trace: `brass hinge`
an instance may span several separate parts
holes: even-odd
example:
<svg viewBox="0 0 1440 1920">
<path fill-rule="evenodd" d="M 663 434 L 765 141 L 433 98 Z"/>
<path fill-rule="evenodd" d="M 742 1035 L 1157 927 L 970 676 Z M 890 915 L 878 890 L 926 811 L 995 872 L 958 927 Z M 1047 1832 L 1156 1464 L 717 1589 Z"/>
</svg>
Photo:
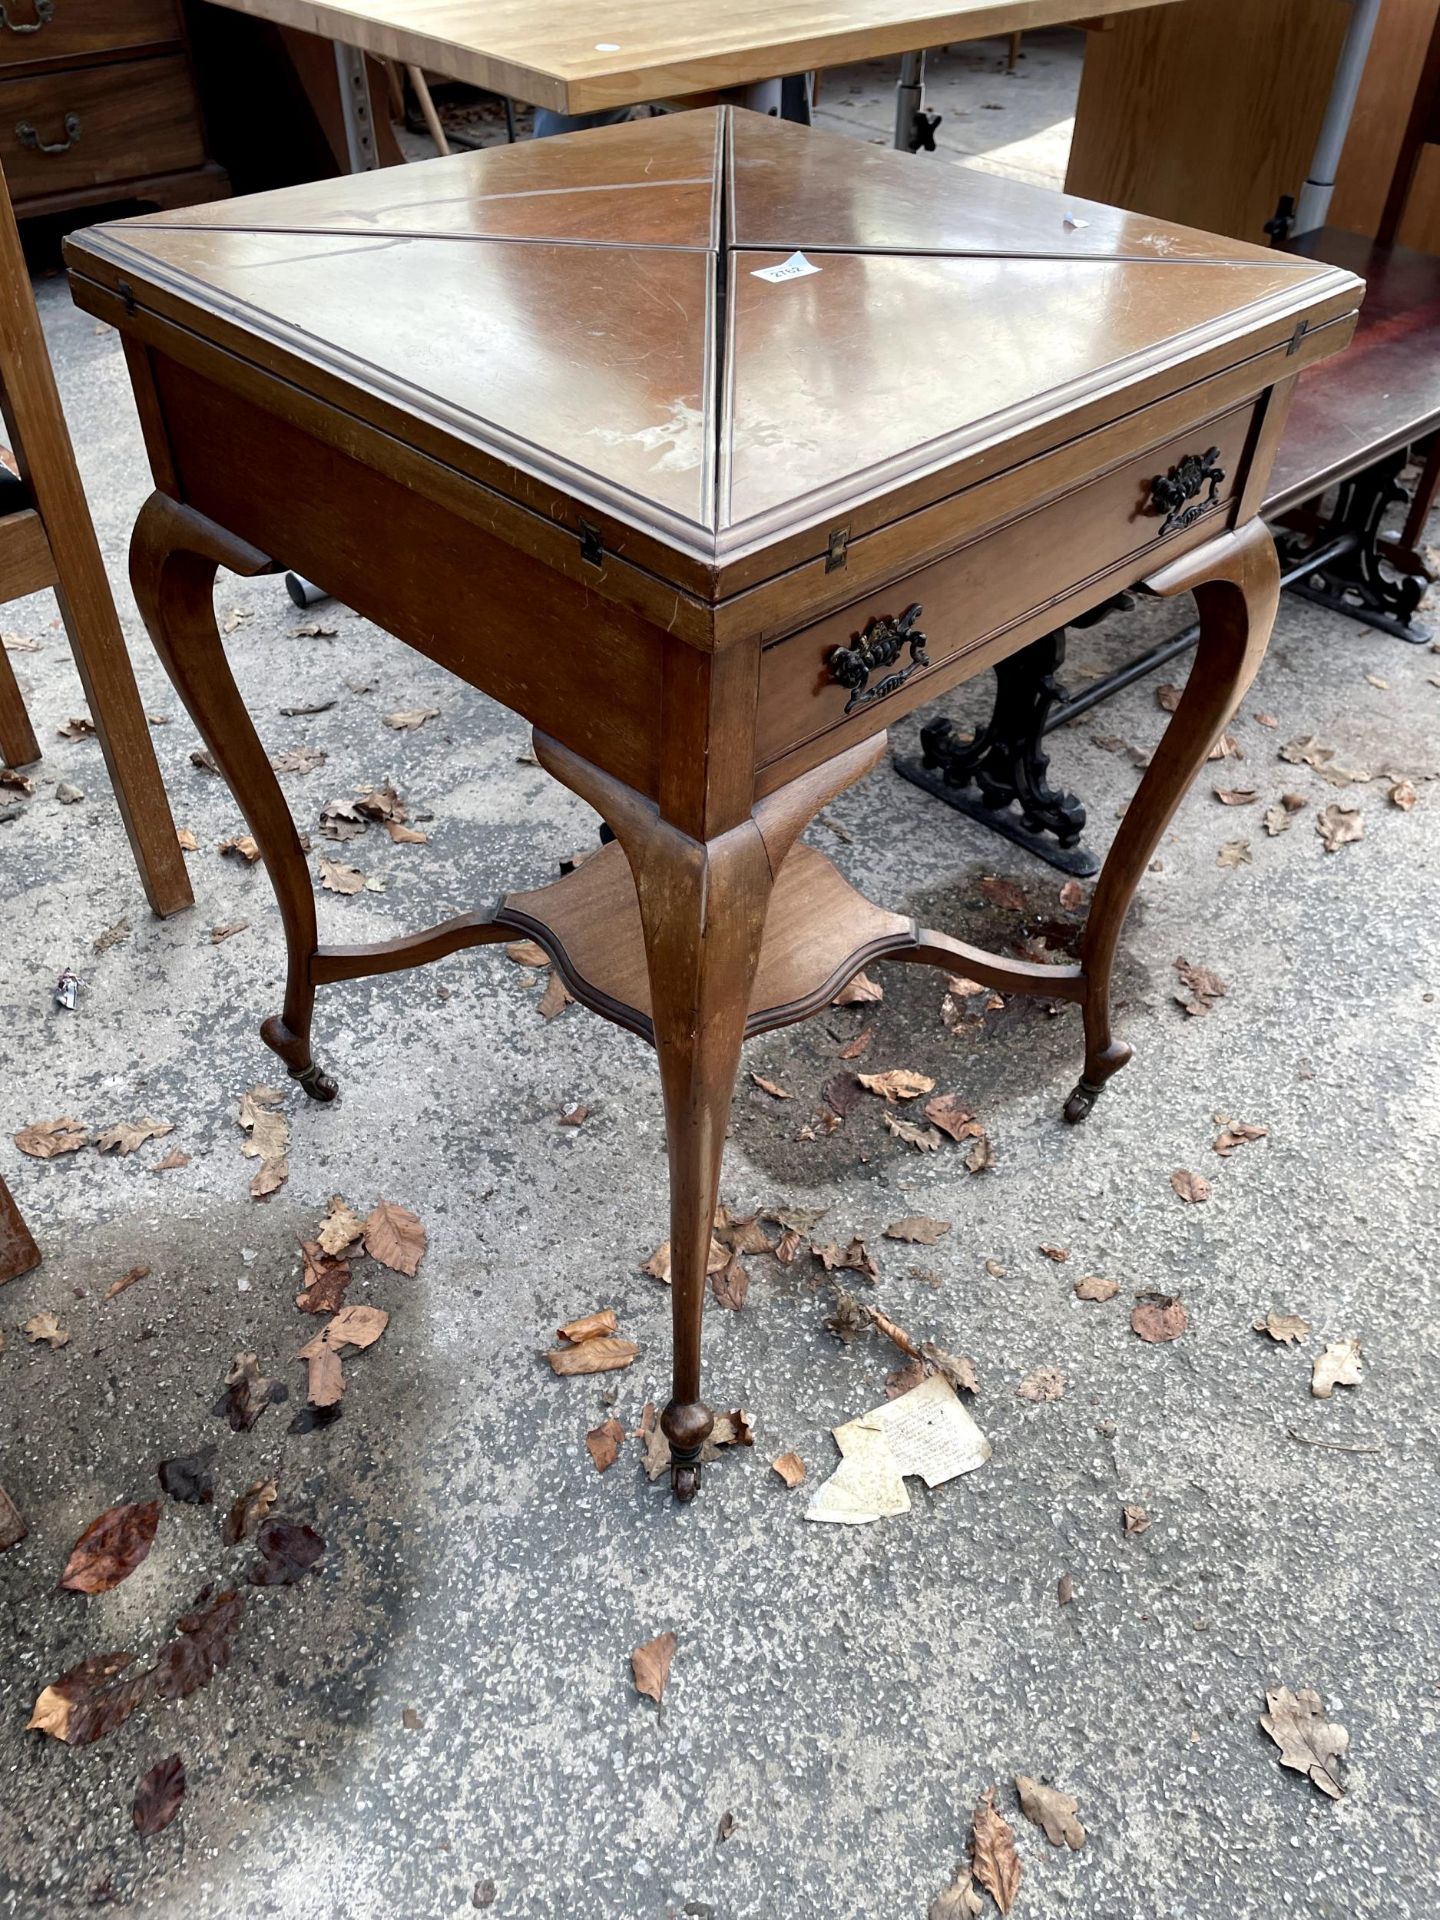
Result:
<svg viewBox="0 0 1440 1920">
<path fill-rule="evenodd" d="M 847 566 L 850 528 L 846 527 L 831 530 L 828 536 L 825 569 L 827 573 L 843 569 Z"/>
<path fill-rule="evenodd" d="M 604 554 L 602 535 L 599 529 L 581 517 L 579 521 L 580 535 L 580 551 L 582 559 L 588 563 L 597 567 L 602 566 Z"/>
</svg>

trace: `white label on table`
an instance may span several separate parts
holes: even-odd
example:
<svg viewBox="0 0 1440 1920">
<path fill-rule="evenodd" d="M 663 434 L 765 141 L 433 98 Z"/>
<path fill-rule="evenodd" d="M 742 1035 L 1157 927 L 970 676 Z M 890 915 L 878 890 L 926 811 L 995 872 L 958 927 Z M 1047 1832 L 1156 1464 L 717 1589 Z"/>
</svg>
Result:
<svg viewBox="0 0 1440 1920">
<path fill-rule="evenodd" d="M 785 261 L 777 265 L 763 269 L 752 270 L 754 276 L 771 283 L 792 280 L 818 273 L 822 269 L 807 260 L 802 252 L 796 251 Z"/>
</svg>

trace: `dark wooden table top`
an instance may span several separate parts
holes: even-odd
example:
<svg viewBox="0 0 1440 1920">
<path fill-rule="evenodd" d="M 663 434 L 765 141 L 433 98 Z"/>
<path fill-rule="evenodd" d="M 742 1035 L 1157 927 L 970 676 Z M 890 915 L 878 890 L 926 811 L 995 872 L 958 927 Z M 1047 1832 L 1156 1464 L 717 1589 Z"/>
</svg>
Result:
<svg viewBox="0 0 1440 1920">
<path fill-rule="evenodd" d="M 1031 456 L 1355 307 L 1359 287 L 1347 271 L 1075 200 L 1070 197 L 721 107 L 352 177 L 92 230 L 70 242 L 72 268 L 276 375 L 406 439 L 422 428 L 448 463 L 565 521 L 594 508 L 653 537 L 652 570 L 692 582 L 703 567 L 719 594 L 732 556 L 763 553 L 809 528 L 812 547 L 838 519 L 875 524 Z"/>
</svg>

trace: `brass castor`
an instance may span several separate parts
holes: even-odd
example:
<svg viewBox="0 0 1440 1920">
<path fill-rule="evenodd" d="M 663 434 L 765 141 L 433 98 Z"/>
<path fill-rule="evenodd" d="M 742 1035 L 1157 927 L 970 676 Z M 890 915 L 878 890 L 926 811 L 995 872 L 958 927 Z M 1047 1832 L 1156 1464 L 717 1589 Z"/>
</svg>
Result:
<svg viewBox="0 0 1440 1920">
<path fill-rule="evenodd" d="M 1087 1082 L 1082 1078 L 1067 1099 L 1063 1111 L 1064 1122 L 1072 1125 L 1082 1123 L 1090 1114 L 1101 1091 L 1101 1086 Z"/>
<path fill-rule="evenodd" d="M 291 1077 L 295 1079 L 308 1097 L 320 1103 L 330 1103 L 338 1096 L 338 1083 L 313 1061 L 310 1066 L 302 1070 L 291 1069 Z"/>
<path fill-rule="evenodd" d="M 672 1461 L 672 1492 L 678 1503 L 687 1504 L 694 1499 L 701 1486 L 701 1467 L 698 1461 L 692 1462 Z"/>
</svg>

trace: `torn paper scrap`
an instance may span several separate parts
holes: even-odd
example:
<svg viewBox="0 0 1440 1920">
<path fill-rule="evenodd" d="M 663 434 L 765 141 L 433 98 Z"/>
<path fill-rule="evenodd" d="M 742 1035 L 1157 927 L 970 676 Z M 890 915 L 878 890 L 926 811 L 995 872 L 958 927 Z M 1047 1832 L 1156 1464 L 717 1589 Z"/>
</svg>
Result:
<svg viewBox="0 0 1440 1920">
<path fill-rule="evenodd" d="M 806 1519 L 856 1525 L 911 1508 L 904 1482 L 905 1475 L 919 1474 L 931 1488 L 983 1465 L 993 1449 L 944 1376 L 933 1375 L 916 1388 L 833 1430 L 843 1458 L 834 1473 L 813 1495 L 805 1511 Z"/>
</svg>

